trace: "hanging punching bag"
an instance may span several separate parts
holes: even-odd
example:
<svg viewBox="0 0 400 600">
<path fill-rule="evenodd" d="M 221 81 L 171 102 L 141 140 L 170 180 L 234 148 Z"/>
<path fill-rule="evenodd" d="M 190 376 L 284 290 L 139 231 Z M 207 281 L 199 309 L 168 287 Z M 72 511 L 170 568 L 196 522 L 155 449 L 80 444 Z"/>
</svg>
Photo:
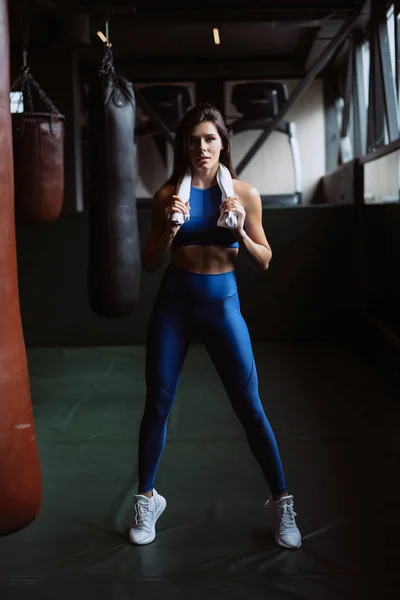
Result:
<svg viewBox="0 0 400 600">
<path fill-rule="evenodd" d="M 42 489 L 41 475 L 33 419 L 26 354 L 22 330 L 18 290 L 14 212 L 12 138 L 10 104 L 8 12 L 6 0 L 0 0 L 0 198 L 0 397 L 0 535 L 16 531 L 24 527 L 36 517 L 40 509 Z"/>
<path fill-rule="evenodd" d="M 24 101 L 24 112 L 12 113 L 15 214 L 18 222 L 37 224 L 50 223 L 58 218 L 62 210 L 64 195 L 64 117 L 44 91 L 33 76 L 27 63 L 27 52 L 23 51 L 24 62 L 20 74 L 11 86 L 12 91 L 22 90 Z M 45 108 L 44 112 L 35 111 L 33 101 L 34 91 Z"/>
<path fill-rule="evenodd" d="M 15 211 L 18 222 L 37 224 L 51 223 L 58 218 L 62 210 L 64 194 L 64 116 L 56 113 L 33 113 L 25 112 L 12 114 L 14 170 L 15 192 Z"/>
<path fill-rule="evenodd" d="M 116 317 L 125 316 L 131 313 L 139 296 L 141 267 L 136 201 L 135 154 L 134 132 L 136 103 L 132 84 L 116 74 L 112 62 L 111 50 L 107 47 L 98 79 L 90 87 L 88 99 L 90 170 L 92 188 L 89 203 L 89 261 L 88 276 L 89 298 L 93 311 L 104 317 Z"/>
</svg>

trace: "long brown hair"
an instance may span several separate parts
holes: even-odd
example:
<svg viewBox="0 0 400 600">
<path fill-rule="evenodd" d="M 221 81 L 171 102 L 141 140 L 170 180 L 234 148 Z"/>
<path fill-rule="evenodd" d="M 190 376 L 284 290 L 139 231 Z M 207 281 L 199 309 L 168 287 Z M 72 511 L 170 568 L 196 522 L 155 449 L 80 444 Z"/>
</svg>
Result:
<svg viewBox="0 0 400 600">
<path fill-rule="evenodd" d="M 223 147 L 220 154 L 219 162 L 225 165 L 229 170 L 233 178 L 236 178 L 236 174 L 232 165 L 231 152 L 231 145 L 229 135 L 224 120 L 220 111 L 212 105 L 207 103 L 202 103 L 194 106 L 184 115 L 177 129 L 175 138 L 174 151 L 174 162 L 173 171 L 171 176 L 166 183 L 172 185 L 176 185 L 179 179 L 185 172 L 189 164 L 189 139 L 192 129 L 197 125 L 206 121 L 212 122 L 215 126 L 221 138 Z"/>
</svg>

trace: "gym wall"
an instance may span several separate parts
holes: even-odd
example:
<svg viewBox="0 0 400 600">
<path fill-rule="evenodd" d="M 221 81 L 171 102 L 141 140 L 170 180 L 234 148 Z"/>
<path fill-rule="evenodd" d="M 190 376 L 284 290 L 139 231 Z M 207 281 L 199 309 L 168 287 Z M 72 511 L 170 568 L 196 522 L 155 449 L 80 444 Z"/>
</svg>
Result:
<svg viewBox="0 0 400 600">
<path fill-rule="evenodd" d="M 263 275 L 255 274 L 240 257 L 237 272 L 242 311 L 248 323 L 254 341 L 326 341 L 352 338 L 357 299 L 355 271 L 355 242 L 353 232 L 353 210 L 351 206 L 308 206 L 295 208 L 276 208 L 264 210 L 264 226 L 274 254 L 270 267 Z M 27 347 L 143 344 L 149 317 L 164 270 L 151 275 L 142 270 L 141 292 L 139 301 L 131 316 L 117 319 L 99 318 L 90 308 L 87 291 L 88 241 L 88 213 L 65 215 L 49 226 L 17 225 L 17 242 L 19 285 L 23 329 Z M 150 227 L 150 209 L 142 209 L 138 212 L 140 237 L 143 244 Z"/>
<path fill-rule="evenodd" d="M 364 213 L 365 285 L 365 307 L 368 314 L 379 321 L 389 333 L 400 339 L 400 318 L 399 314 L 400 292 L 400 280 L 398 276 L 400 259 L 400 241 L 399 237 L 400 225 L 399 183 L 400 179 L 400 149 L 367 162 L 363 165 L 364 173 L 364 198 L 365 202 Z"/>
<path fill-rule="evenodd" d="M 399 348 L 395 338 L 400 339 L 400 318 L 399 314 L 400 292 L 400 280 L 398 276 L 398 266 L 400 262 L 400 239 L 398 233 L 400 229 L 400 205 L 398 201 L 398 152 L 393 152 L 360 165 L 356 159 L 343 164 L 325 175 L 321 181 L 322 199 L 327 205 L 336 206 L 339 210 L 350 208 L 353 212 L 353 233 L 356 250 L 356 265 L 354 269 L 354 279 L 359 281 L 359 312 L 364 327 L 360 334 L 360 343 L 373 352 L 379 348 L 379 360 L 392 362 L 398 368 Z M 362 205 L 362 193 L 366 203 Z M 342 244 L 342 239 L 338 237 L 338 243 Z M 364 191 L 362 182 L 364 178 Z"/>
<path fill-rule="evenodd" d="M 312 201 L 317 189 L 319 179 L 325 174 L 325 122 L 322 80 L 316 79 L 308 89 L 287 112 L 284 119 L 295 123 L 300 153 L 302 175 L 303 203 L 308 204 Z M 293 168 L 288 138 L 281 133 L 274 131 L 248 165 L 239 176 L 244 180 L 250 182 L 257 188 L 261 195 L 292 194 L 294 190 Z M 232 142 L 233 160 L 234 166 L 239 163 L 259 135 L 260 131 L 247 131 L 235 135 Z M 232 87 L 237 83 L 241 83 L 246 81 L 227 81 L 224 86 L 225 106 L 226 119 L 228 123 L 240 117 L 230 100 Z M 289 97 L 299 80 L 273 80 L 287 85 Z"/>
<path fill-rule="evenodd" d="M 380 322 L 388 331 L 400 339 L 400 315 L 399 311 L 400 295 L 400 280 L 399 275 L 400 253 L 400 204 L 380 204 L 366 206 L 364 211 L 365 251 L 365 307 L 369 314 Z"/>
<path fill-rule="evenodd" d="M 325 121 L 322 82 L 317 79 L 287 113 L 284 119 L 295 122 L 300 151 L 303 189 L 303 202 L 308 205 L 314 199 L 319 179 L 325 174 Z M 253 184 L 262 195 L 279 194 L 292 194 L 294 190 L 294 175 L 289 143 L 287 136 L 273 131 L 269 138 L 241 174 L 240 178 Z M 153 138 L 146 138 L 138 142 L 137 153 L 138 177 L 137 198 L 147 198 L 152 196 L 168 177 L 172 168 L 172 147 L 167 143 L 167 166 L 163 162 Z M 248 131 L 234 135 L 232 141 L 233 164 L 237 165 L 259 135 L 260 131 Z M 240 117 L 230 100 L 233 85 L 246 81 L 226 81 L 223 86 L 224 98 L 224 108 L 227 124 Z M 286 84 L 290 95 L 298 80 L 281 80 L 275 80 Z M 196 82 L 184 82 L 189 88 L 194 99 L 196 95 Z M 139 111 L 139 119 L 143 119 L 143 114 Z M 139 87 L 144 84 L 135 84 Z"/>
<path fill-rule="evenodd" d="M 364 164 L 364 237 L 365 259 L 365 309 L 370 316 L 382 325 L 388 333 L 389 339 L 391 335 L 400 340 L 400 279 L 398 275 L 400 260 L 400 212 L 399 197 L 400 151 L 396 151 Z M 385 356 L 385 361 L 394 360 L 395 368 L 399 367 L 399 361 L 392 357 L 392 351 L 388 347 L 388 352 Z"/>
<path fill-rule="evenodd" d="M 387 202 L 398 202 L 399 195 L 400 169 L 400 150 L 398 150 L 369 162 L 364 165 L 364 199 L 366 204 L 377 204 Z"/>
</svg>

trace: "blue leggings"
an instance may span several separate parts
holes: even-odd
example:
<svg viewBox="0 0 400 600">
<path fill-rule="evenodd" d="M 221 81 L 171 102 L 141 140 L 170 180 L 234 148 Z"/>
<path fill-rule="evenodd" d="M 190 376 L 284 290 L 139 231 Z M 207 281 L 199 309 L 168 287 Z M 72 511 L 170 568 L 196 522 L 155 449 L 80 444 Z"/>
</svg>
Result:
<svg viewBox="0 0 400 600">
<path fill-rule="evenodd" d="M 156 473 L 165 444 L 168 418 L 176 393 L 180 374 L 191 339 L 194 335 L 202 340 L 219 375 L 233 408 L 243 427 L 251 450 L 263 472 L 272 493 L 279 495 L 287 492 L 283 471 L 276 440 L 259 398 L 257 373 L 248 328 L 241 314 L 235 275 L 234 271 L 222 274 L 198 274 L 169 265 L 164 275 L 148 326 L 146 353 L 146 382 L 147 390 L 145 408 L 140 428 L 139 445 L 139 494 L 151 491 L 155 484 Z"/>
</svg>

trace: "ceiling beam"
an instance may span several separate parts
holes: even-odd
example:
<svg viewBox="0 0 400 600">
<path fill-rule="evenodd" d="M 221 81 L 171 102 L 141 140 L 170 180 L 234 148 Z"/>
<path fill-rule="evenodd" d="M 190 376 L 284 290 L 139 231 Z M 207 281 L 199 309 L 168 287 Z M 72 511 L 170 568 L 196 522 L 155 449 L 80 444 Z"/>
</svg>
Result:
<svg viewBox="0 0 400 600">
<path fill-rule="evenodd" d="M 308 56 L 306 63 L 306 69 L 308 70 L 321 54 L 328 45 L 331 39 L 337 34 L 340 29 L 342 22 L 336 18 L 323 21 L 319 30 L 318 31 Z M 365 26 L 365 22 L 368 17 L 370 9 L 369 2 L 365 2 L 362 12 L 360 14 L 360 18 L 357 25 L 357 29 L 363 30 Z"/>
<path fill-rule="evenodd" d="M 307 58 L 306 63 L 306 69 L 308 70 L 316 61 L 323 51 L 328 45 L 332 38 L 337 34 L 340 29 L 342 25 L 341 21 L 337 19 L 326 21 L 324 21 L 321 26 L 317 33 Z"/>
<path fill-rule="evenodd" d="M 296 22 L 313 21 L 318 21 L 330 17 L 341 19 L 346 19 L 351 11 L 343 9 L 336 10 L 326 7 L 321 9 L 310 9 L 284 10 L 274 9 L 252 10 L 245 9 L 241 10 L 230 9 L 224 10 L 212 10 L 208 9 L 184 10 L 162 10 L 142 9 L 135 12 L 125 10 L 120 12 L 112 8 L 108 10 L 111 15 L 131 16 L 134 20 L 139 22 L 143 21 L 176 22 L 191 22 L 195 23 L 200 22 L 255 22 L 265 21 L 272 22 L 277 21 L 281 22 L 290 21 Z M 107 14 L 107 9 L 98 7 L 94 9 L 89 9 L 88 13 L 102 15 Z"/>
<path fill-rule="evenodd" d="M 295 24 L 309 22 L 307 26 L 318 25 L 319 21 L 329 18 L 342 20 L 346 19 L 351 11 L 351 7 L 347 9 L 327 5 L 319 8 L 309 8 L 273 9 L 269 8 L 257 9 L 208 9 L 139 8 L 135 7 L 133 1 L 131 5 L 119 6 L 112 3 L 88 5 L 79 3 L 59 2 L 57 9 L 46 9 L 46 3 L 31 7 L 32 14 L 37 13 L 42 15 L 53 12 L 83 12 L 94 17 L 102 18 L 106 16 L 117 22 L 122 18 L 126 22 L 127 17 L 136 23 L 214 23 L 218 24 L 240 22 L 267 22 L 290 23 Z"/>
</svg>

